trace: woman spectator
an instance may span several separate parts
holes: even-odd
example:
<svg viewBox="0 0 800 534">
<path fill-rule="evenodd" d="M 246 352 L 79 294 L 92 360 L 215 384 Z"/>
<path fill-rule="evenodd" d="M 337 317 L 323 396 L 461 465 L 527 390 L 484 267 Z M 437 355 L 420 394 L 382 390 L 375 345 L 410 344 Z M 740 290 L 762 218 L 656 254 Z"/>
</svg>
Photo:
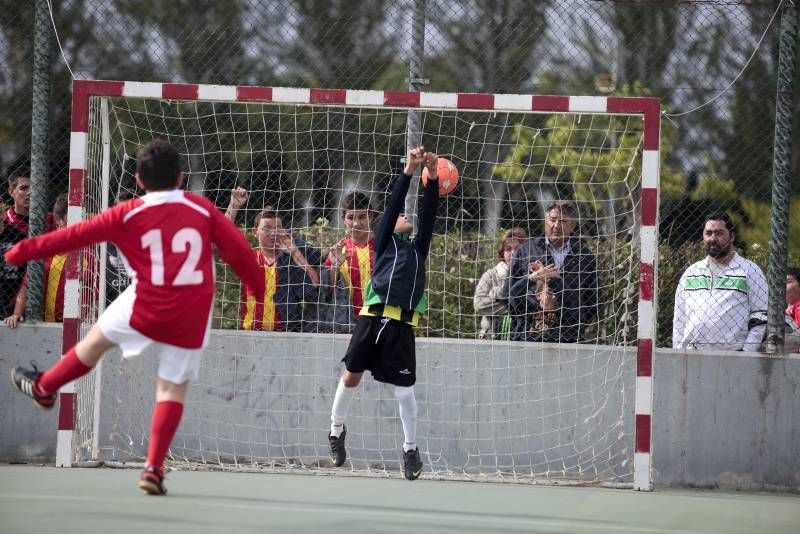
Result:
<svg viewBox="0 0 800 534">
<path fill-rule="evenodd" d="M 525 231 L 519 227 L 514 227 L 504 233 L 497 250 L 497 257 L 500 261 L 482 275 L 476 287 L 473 301 L 475 313 L 482 315 L 479 339 L 495 338 L 500 339 L 509 339 L 511 317 L 508 314 L 508 308 L 505 301 L 497 300 L 506 284 L 509 271 L 509 264 L 514 252 L 527 238 Z"/>
</svg>

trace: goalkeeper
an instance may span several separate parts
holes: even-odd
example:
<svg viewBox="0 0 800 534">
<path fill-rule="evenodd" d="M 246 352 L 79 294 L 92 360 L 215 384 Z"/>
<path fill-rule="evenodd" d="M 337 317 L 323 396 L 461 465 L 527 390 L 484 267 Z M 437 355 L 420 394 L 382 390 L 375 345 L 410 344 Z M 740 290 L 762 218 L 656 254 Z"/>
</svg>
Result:
<svg viewBox="0 0 800 534">
<path fill-rule="evenodd" d="M 377 381 L 394 385 L 394 394 L 399 402 L 399 411 L 404 433 L 403 455 L 404 475 L 407 480 L 417 480 L 422 470 L 422 463 L 416 441 L 417 405 L 413 389 L 416 379 L 415 339 L 413 329 L 428 304 L 424 295 L 425 279 L 425 261 L 429 251 L 438 204 L 437 157 L 420 146 L 409 151 L 404 170 L 395 183 L 375 238 L 373 273 L 366 291 L 366 297 L 344 359 L 346 369 L 338 384 L 332 408 L 329 442 L 332 462 L 338 467 L 346 461 L 345 439 L 346 435 L 345 419 L 348 409 L 364 371 L 369 370 Z M 413 226 L 402 211 L 413 173 L 421 163 L 427 167 L 431 177 L 426 184 L 418 232 L 414 238 L 410 239 Z"/>
</svg>

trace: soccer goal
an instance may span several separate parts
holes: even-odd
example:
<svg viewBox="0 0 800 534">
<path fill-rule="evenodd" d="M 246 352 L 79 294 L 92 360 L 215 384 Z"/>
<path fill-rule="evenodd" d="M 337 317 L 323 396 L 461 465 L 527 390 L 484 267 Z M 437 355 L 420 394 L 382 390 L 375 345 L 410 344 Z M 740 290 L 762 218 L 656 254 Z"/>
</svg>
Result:
<svg viewBox="0 0 800 534">
<path fill-rule="evenodd" d="M 428 312 L 417 329 L 419 447 L 425 467 L 422 477 L 559 484 L 602 484 L 651 489 L 651 424 L 659 166 L 659 101 L 647 98 L 426 93 L 97 81 L 74 81 L 70 159 L 69 223 L 96 214 L 126 195 L 137 195 L 134 177 L 136 151 L 154 136 L 169 139 L 183 155 L 187 188 L 210 198 L 225 211 L 233 187 L 243 187 L 251 193 L 236 222 L 253 239 L 254 218 L 266 205 L 275 208 L 313 265 L 323 264 L 329 248 L 345 236 L 338 202 L 351 190 L 365 191 L 378 213 L 414 139 L 457 165 L 461 177 L 457 190 L 442 198 L 428 265 Z M 304 297 L 302 318 L 288 332 L 242 330 L 239 281 L 220 264 L 211 343 L 205 353 L 199 382 L 191 386 L 184 418 L 167 459 L 175 466 L 252 470 L 291 469 L 400 477 L 402 434 L 393 393 L 366 374 L 348 415 L 348 460 L 342 468 L 330 468 L 327 439 L 331 406 L 349 336 L 324 316 L 325 299 Z M 578 339 L 532 339 L 526 326 L 514 336 L 489 335 L 480 340 L 481 318 L 473 309 L 474 288 L 482 274 L 497 264 L 501 232 L 519 226 L 531 237 L 543 236 L 546 207 L 553 201 L 568 201 L 577 208 L 575 235 L 596 261 L 597 313 L 587 315 Z M 111 352 L 96 371 L 62 392 L 58 452 L 60 466 L 91 462 L 141 462 L 145 454 L 157 363 L 147 354 L 128 362 Z M 91 250 L 93 282 L 81 287 L 77 255 L 69 260 L 63 345 L 70 346 L 98 318 L 109 296 L 108 248 Z M 420 192 L 415 185 L 409 193 L 406 210 L 413 215 Z"/>
</svg>

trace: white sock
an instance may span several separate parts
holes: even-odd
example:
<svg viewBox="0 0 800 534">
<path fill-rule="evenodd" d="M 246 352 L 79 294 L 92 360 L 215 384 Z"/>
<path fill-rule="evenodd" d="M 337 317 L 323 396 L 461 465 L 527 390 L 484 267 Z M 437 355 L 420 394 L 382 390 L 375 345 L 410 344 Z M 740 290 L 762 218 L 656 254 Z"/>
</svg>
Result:
<svg viewBox="0 0 800 534">
<path fill-rule="evenodd" d="M 343 425 L 351 402 L 355 394 L 357 387 L 350 388 L 345 386 L 343 380 L 340 378 L 332 407 L 331 420 L 331 435 L 335 437 L 339 437 L 343 429 Z"/>
<path fill-rule="evenodd" d="M 417 407 L 413 386 L 409 387 L 394 386 L 394 394 L 399 402 L 399 413 L 403 427 L 404 437 L 404 443 L 403 448 L 404 452 L 417 448 L 416 443 Z"/>
</svg>

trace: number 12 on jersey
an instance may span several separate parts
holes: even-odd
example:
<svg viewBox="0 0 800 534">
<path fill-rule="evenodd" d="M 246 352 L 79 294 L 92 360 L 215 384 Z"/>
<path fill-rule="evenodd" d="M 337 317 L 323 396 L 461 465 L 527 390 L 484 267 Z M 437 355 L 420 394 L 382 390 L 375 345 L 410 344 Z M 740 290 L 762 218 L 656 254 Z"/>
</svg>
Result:
<svg viewBox="0 0 800 534">
<path fill-rule="evenodd" d="M 186 227 L 175 233 L 171 241 L 171 253 L 185 253 L 188 246 L 188 253 L 178 273 L 170 285 L 176 286 L 197 285 L 204 283 L 204 273 L 196 268 L 202 253 L 202 237 L 196 229 Z M 164 286 L 164 261 L 162 233 L 160 229 L 154 229 L 145 233 L 141 238 L 142 249 L 149 249 L 151 262 L 151 281 L 153 285 Z"/>
</svg>

